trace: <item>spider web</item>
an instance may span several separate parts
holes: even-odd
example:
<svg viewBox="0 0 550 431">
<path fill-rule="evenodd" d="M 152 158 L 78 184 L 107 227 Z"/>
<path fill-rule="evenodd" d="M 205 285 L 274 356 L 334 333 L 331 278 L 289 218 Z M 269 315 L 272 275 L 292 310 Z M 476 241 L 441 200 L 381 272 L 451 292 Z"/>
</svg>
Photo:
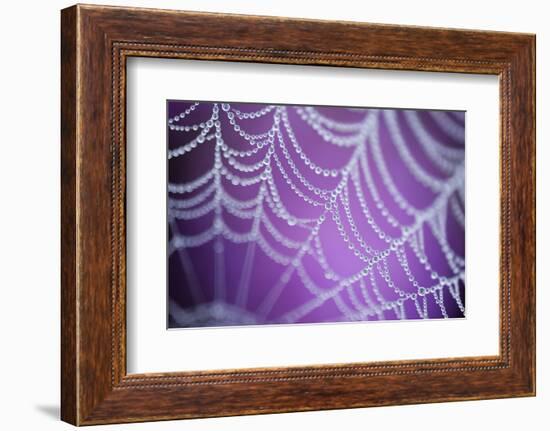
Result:
<svg viewBox="0 0 550 431">
<path fill-rule="evenodd" d="M 459 112 L 337 108 L 247 104 L 170 102 L 168 163 L 169 283 L 169 314 L 171 327 L 214 326 L 275 323 L 329 322 L 464 317 L 464 249 L 464 114 Z"/>
</svg>

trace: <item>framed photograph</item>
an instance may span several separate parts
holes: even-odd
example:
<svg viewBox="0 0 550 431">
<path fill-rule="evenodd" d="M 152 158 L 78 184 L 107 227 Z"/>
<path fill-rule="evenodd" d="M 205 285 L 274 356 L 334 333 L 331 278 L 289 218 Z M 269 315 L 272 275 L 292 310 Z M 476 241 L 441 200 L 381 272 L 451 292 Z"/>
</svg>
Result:
<svg viewBox="0 0 550 431">
<path fill-rule="evenodd" d="M 535 395 L 535 35 L 524 34 L 82 5 L 62 10 L 61 42 L 62 54 L 62 287 L 62 420 L 82 425 L 528 396 Z"/>
</svg>

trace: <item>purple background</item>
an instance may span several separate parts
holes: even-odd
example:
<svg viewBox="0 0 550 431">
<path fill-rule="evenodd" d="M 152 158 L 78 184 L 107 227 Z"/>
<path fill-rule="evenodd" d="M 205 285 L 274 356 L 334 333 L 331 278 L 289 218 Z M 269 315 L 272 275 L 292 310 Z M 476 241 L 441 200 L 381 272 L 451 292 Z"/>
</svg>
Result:
<svg viewBox="0 0 550 431">
<path fill-rule="evenodd" d="M 222 103 L 202 102 L 182 118 L 176 118 L 196 102 L 168 101 L 168 109 L 169 259 L 168 263 L 169 327 L 219 326 L 253 324 L 306 323 L 458 317 L 464 317 L 464 231 L 463 227 L 464 195 L 464 113 L 328 107 L 275 106 L 264 115 L 254 118 L 233 118 L 246 134 L 261 134 L 271 130 L 278 114 L 282 145 L 275 130 L 273 141 L 248 157 L 233 157 L 244 165 L 253 165 L 265 157 L 270 146 L 274 148 L 268 164 L 253 172 L 241 172 L 230 164 L 227 150 L 249 151 L 256 148 L 235 130 L 227 113 L 252 113 L 271 105 L 230 103 L 229 111 L 222 110 Z M 317 234 L 278 217 L 264 199 L 259 208 L 275 229 L 293 243 L 308 243 L 308 237 L 318 237 L 327 262 L 339 279 L 327 273 L 318 256 L 307 253 L 299 259 L 293 259 L 300 249 L 285 246 L 273 236 L 263 222 L 256 222 L 258 230 L 272 249 L 290 261 L 283 264 L 275 262 L 255 240 L 238 244 L 219 233 L 200 246 L 183 245 L 175 239 L 192 237 L 212 229 L 217 213 L 229 230 L 239 233 L 251 232 L 256 219 L 242 219 L 229 212 L 223 203 L 208 206 L 216 198 L 216 174 L 225 194 L 238 201 L 254 199 L 262 186 L 273 199 L 266 178 L 250 186 L 235 185 L 220 173 L 222 165 L 228 174 L 245 178 L 255 177 L 268 165 L 273 183 L 285 208 L 295 217 L 317 219 L 325 212 L 325 218 Z M 379 137 L 380 156 L 398 190 L 409 204 L 420 211 L 427 211 L 438 202 L 441 209 L 420 225 L 429 271 L 414 252 L 411 236 L 402 245 L 411 272 L 408 276 L 395 251 L 378 234 L 368 222 L 357 195 L 361 194 L 375 224 L 388 236 L 395 238 L 403 236 L 402 226 L 411 224 L 416 220 L 396 203 L 377 163 L 374 133 Z M 349 213 L 358 233 L 354 234 L 340 194 L 334 204 L 305 188 L 285 157 L 283 146 L 304 180 L 321 189 L 333 189 L 342 181 L 341 170 L 360 151 L 367 155 L 365 163 L 357 156 L 344 183 L 348 185 Z M 324 298 L 323 293 L 332 292 L 342 279 L 361 272 L 369 264 L 356 256 L 352 250 L 360 250 L 364 257 L 371 258 L 384 249 L 390 249 L 389 255 L 372 266 L 362 278 L 365 282 L 353 281 L 340 287 L 337 293 Z M 338 139 L 352 136 L 358 132 L 341 130 L 341 125 L 362 124 L 370 131 L 353 146 L 341 147 L 323 139 L 323 129 Z M 280 111 L 285 112 L 296 140 L 307 160 L 329 170 L 337 170 L 338 177 L 320 175 L 310 169 L 294 147 Z M 190 143 L 209 127 L 208 120 L 212 120 L 214 106 L 218 106 L 221 164 L 215 167 L 216 141 L 214 124 L 204 135 L 206 139 L 190 149 Z M 454 188 L 434 191 L 417 179 L 411 165 L 443 185 L 455 174 Z M 212 169 L 214 173 L 207 183 L 190 192 L 174 193 L 176 188 L 194 181 Z M 446 252 L 456 265 L 453 271 L 429 221 L 437 220 L 449 247 Z M 316 206 L 309 204 L 288 185 L 275 160 L 275 156 L 300 194 L 322 203 Z M 324 119 L 318 131 L 312 127 L 319 117 L 305 121 L 299 114 L 318 113 Z M 185 202 L 199 195 L 209 187 L 213 190 L 203 201 L 189 207 Z M 378 203 L 367 185 L 366 168 L 383 204 Z M 409 115 L 417 119 L 424 135 L 414 134 Z M 387 268 L 393 285 L 403 292 L 403 297 L 381 275 Z M 347 240 L 343 237 L 334 220 L 334 213 L 340 218 Z M 314 285 L 314 291 L 306 286 L 300 273 L 306 274 Z M 392 226 L 385 215 L 383 206 L 399 225 Z M 401 147 L 395 142 L 396 126 L 402 138 Z M 457 280 L 453 296 L 448 280 Z M 287 284 L 279 281 L 286 272 L 289 276 Z M 357 178 L 361 188 L 360 194 L 352 177 Z M 247 252 L 251 257 L 248 269 L 245 264 Z M 437 285 L 435 293 L 423 290 Z M 187 150 L 181 155 L 177 149 L 186 146 Z M 445 169 L 435 162 L 442 158 Z M 357 239 L 364 238 L 364 248 Z M 194 210 L 200 216 L 189 216 Z M 299 269 L 291 263 L 299 261 Z"/>
</svg>

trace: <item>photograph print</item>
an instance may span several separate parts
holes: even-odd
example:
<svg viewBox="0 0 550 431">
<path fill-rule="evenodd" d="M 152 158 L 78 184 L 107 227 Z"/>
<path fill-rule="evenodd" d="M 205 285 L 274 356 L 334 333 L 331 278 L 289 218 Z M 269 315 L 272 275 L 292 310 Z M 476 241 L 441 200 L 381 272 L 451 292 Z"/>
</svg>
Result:
<svg viewBox="0 0 550 431">
<path fill-rule="evenodd" d="M 167 102 L 167 289 L 167 328 L 219 327 L 249 325 L 299 324 L 465 318 L 465 111 L 452 111 L 321 106 L 171 100 Z"/>
</svg>

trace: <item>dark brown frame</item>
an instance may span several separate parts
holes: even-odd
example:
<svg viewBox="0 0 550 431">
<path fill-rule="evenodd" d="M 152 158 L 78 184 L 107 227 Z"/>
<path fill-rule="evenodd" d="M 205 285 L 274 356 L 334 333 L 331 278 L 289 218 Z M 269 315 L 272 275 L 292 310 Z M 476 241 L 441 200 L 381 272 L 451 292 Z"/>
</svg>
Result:
<svg viewBox="0 0 550 431">
<path fill-rule="evenodd" d="M 535 395 L 535 35 L 413 27 L 173 11 L 78 5 L 62 11 L 61 41 L 62 51 L 62 151 L 62 299 L 62 371 L 61 418 L 76 425 L 328 409 L 525 396 Z M 501 170 L 500 355 L 492 357 L 443 358 L 435 360 L 343 364 L 320 366 L 128 375 L 126 371 L 125 324 L 125 63 L 129 56 L 340 66 L 346 67 L 492 74 L 500 76 Z"/>
</svg>

